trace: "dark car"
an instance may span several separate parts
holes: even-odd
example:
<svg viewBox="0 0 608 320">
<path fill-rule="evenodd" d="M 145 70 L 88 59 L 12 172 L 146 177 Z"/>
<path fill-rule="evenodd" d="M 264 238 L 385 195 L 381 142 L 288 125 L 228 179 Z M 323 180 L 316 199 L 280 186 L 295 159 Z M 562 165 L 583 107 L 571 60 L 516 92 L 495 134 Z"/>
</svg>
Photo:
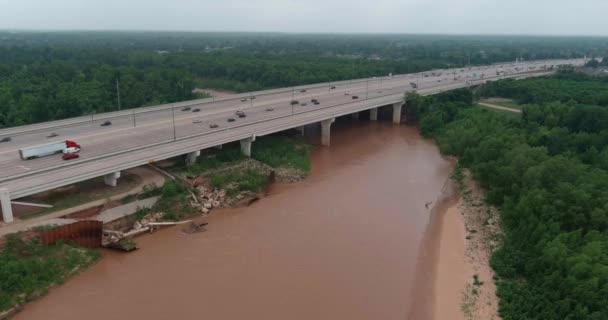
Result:
<svg viewBox="0 0 608 320">
<path fill-rule="evenodd" d="M 4 138 L 0 139 L 0 143 L 5 142 L 10 142 L 12 140 L 11 137 L 2 137 Z"/>
<path fill-rule="evenodd" d="M 244 113 L 239 113 L 237 116 L 240 118 L 245 118 L 247 115 L 243 112 Z"/>
<path fill-rule="evenodd" d="M 247 100 L 248 99 L 244 98 L 240 100 L 242 102 L 246 102 Z"/>
<path fill-rule="evenodd" d="M 62 156 L 63 160 L 69 160 L 79 158 L 79 154 L 75 153 L 68 153 Z"/>
<path fill-rule="evenodd" d="M 229 118 L 228 117 L 227 122 L 233 122 L 236 120 L 233 118 Z"/>
<path fill-rule="evenodd" d="M 330 89 L 335 89 L 336 87 L 335 86 L 331 86 Z"/>
<path fill-rule="evenodd" d="M 315 101 L 314 104 L 314 105 L 318 105 L 321 103 L 319 101 Z"/>
<path fill-rule="evenodd" d="M 310 100 L 312 101 L 310 102 L 314 102 L 313 103 L 318 101 L 318 100 L 314 98 Z"/>
<path fill-rule="evenodd" d="M 299 104 L 299 101 L 297 100 L 293 100 L 289 103 L 292 105 L 296 105 Z"/>
<path fill-rule="evenodd" d="M 104 121 L 104 122 L 99 125 L 102 126 L 108 126 L 112 125 L 112 122 L 110 121 Z"/>
<path fill-rule="evenodd" d="M 191 109 L 191 107 L 184 107 L 180 110 L 183 111 L 190 111 Z"/>
<path fill-rule="evenodd" d="M 267 107 L 266 110 L 267 111 L 272 111 L 275 109 L 271 107 Z"/>
<path fill-rule="evenodd" d="M 237 110 L 235 113 L 236 116 L 237 114 L 237 116 L 241 114 L 244 114 L 245 112 L 241 110 Z"/>
<path fill-rule="evenodd" d="M 307 103 L 301 103 L 300 106 L 307 106 Z"/>
<path fill-rule="evenodd" d="M 51 138 L 59 136 L 58 134 L 53 132 L 54 133 L 49 134 L 47 137 L 47 138 Z"/>
<path fill-rule="evenodd" d="M 193 112 L 198 112 L 202 111 L 198 108 L 196 108 L 191 111 Z"/>
<path fill-rule="evenodd" d="M 300 92 L 303 93 L 307 91 L 306 89 L 301 89 Z"/>
<path fill-rule="evenodd" d="M 213 129 L 213 128 L 217 128 L 220 126 L 214 123 L 212 124 L 210 124 L 209 127 Z"/>
<path fill-rule="evenodd" d="M 353 95 L 352 98 L 353 99 L 358 99 L 358 96 L 357 95 Z"/>
</svg>

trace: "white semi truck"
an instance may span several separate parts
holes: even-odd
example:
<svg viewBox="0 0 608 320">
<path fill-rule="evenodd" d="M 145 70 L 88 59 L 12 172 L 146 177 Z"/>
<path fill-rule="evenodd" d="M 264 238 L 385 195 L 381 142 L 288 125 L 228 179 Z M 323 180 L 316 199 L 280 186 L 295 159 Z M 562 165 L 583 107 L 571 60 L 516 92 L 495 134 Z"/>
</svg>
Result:
<svg viewBox="0 0 608 320">
<path fill-rule="evenodd" d="M 78 153 L 81 149 L 80 145 L 73 141 L 69 140 L 45 144 L 43 145 L 33 146 L 20 149 L 19 152 L 21 159 L 26 160 L 33 159 L 45 156 L 61 153 L 65 154 L 74 153 Z"/>
</svg>

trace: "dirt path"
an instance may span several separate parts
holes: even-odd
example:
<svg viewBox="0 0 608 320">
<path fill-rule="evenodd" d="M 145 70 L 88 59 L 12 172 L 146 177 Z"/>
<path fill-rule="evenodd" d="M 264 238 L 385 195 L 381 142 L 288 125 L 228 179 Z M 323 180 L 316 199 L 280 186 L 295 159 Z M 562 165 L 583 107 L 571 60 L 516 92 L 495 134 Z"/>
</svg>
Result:
<svg viewBox="0 0 608 320">
<path fill-rule="evenodd" d="M 137 186 L 126 192 L 114 195 L 106 199 L 101 199 L 69 208 L 43 215 L 39 217 L 25 220 L 17 221 L 9 225 L 0 226 L 0 236 L 30 229 L 31 227 L 39 225 L 48 220 L 59 218 L 69 214 L 105 204 L 107 202 L 121 199 L 127 196 L 139 193 L 143 190 L 146 185 L 155 184 L 158 186 L 162 186 L 165 180 L 165 176 L 149 167 L 136 167 L 127 171 L 140 177 L 141 181 Z"/>
<path fill-rule="evenodd" d="M 515 113 L 521 113 L 522 111 L 518 109 L 510 108 L 505 107 L 485 102 L 478 102 L 478 104 L 482 106 L 499 110 L 507 111 Z"/>
</svg>

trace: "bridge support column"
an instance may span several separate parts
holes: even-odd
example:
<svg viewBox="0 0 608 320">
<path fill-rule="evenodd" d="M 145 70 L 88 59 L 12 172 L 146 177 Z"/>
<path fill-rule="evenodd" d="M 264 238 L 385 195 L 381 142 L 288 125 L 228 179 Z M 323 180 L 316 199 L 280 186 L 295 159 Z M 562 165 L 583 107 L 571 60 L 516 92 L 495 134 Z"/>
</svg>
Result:
<svg viewBox="0 0 608 320">
<path fill-rule="evenodd" d="M 359 119 L 359 112 L 356 112 L 351 114 L 352 119 L 357 120 Z"/>
<path fill-rule="evenodd" d="M 10 197 L 10 193 L 8 189 L 6 188 L 0 188 L 0 200 L 2 211 L 2 216 L 4 223 L 9 223 L 13 222 L 13 215 L 11 202 Z"/>
<path fill-rule="evenodd" d="M 403 104 L 403 102 L 400 102 L 393 104 L 393 124 L 400 124 L 401 122 L 401 115 Z"/>
<path fill-rule="evenodd" d="M 335 118 L 331 118 L 323 121 L 321 121 L 321 144 L 324 146 L 330 146 L 331 125 L 335 120 Z"/>
<path fill-rule="evenodd" d="M 241 140 L 240 141 L 241 150 L 244 155 L 248 157 L 251 157 L 251 148 L 252 144 L 255 140 L 255 135 L 250 138 L 243 139 Z"/>
<path fill-rule="evenodd" d="M 200 156 L 201 152 L 200 150 L 192 152 L 186 154 L 185 163 L 187 167 L 191 166 L 196 163 L 197 158 Z"/>
<path fill-rule="evenodd" d="M 117 181 L 120 177 L 121 175 L 120 171 L 104 175 L 104 181 L 107 186 L 115 187 L 117 185 Z"/>
<path fill-rule="evenodd" d="M 297 127 L 296 129 L 301 135 L 302 136 L 306 135 L 305 134 L 305 126 L 299 126 L 301 127 Z"/>
<path fill-rule="evenodd" d="M 370 109 L 370 121 L 377 121 L 378 119 L 378 108 L 374 108 Z"/>
</svg>

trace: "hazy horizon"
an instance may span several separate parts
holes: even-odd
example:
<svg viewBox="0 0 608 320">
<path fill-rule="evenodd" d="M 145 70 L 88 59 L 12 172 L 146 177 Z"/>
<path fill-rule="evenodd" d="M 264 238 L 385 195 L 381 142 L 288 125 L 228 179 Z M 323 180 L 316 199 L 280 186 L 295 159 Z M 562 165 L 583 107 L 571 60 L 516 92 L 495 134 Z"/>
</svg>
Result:
<svg viewBox="0 0 608 320">
<path fill-rule="evenodd" d="M 455 4 L 449 0 L 378 0 L 372 3 L 359 3 L 355 5 L 351 1 L 339 0 L 324 1 L 320 0 L 259 0 L 255 2 L 243 0 L 209 1 L 177 0 L 170 2 L 155 0 L 120 1 L 116 0 L 98 1 L 58 0 L 51 2 L 36 0 L 23 0 L 18 2 L 0 0 L 0 30 L 11 31 L 76 31 L 195 32 L 250 32 L 310 34 L 381 34 L 468 35 L 557 36 L 608 36 L 608 20 L 604 16 L 608 9 L 608 1 L 596 0 L 583 0 L 576 2 L 561 0 L 540 0 L 532 4 L 522 0 L 515 0 L 505 3 L 498 0 L 463 0 Z"/>
</svg>

